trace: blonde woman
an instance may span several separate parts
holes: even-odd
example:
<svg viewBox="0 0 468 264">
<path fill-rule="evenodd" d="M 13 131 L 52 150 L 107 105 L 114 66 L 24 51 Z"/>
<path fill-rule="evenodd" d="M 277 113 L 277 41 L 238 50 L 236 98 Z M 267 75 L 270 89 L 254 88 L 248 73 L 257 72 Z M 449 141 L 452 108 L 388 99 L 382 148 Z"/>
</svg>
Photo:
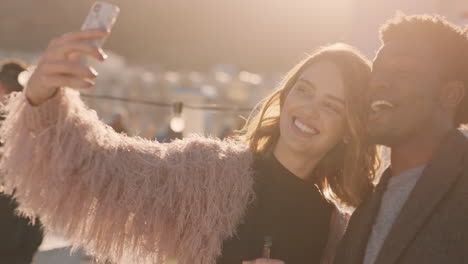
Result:
<svg viewBox="0 0 468 264">
<path fill-rule="evenodd" d="M 57 87 L 90 88 L 97 73 L 77 61 L 78 55 L 88 55 L 104 61 L 105 55 L 89 41 L 107 36 L 106 32 L 91 30 L 67 34 L 52 41 L 31 77 L 25 93 L 16 94 L 7 105 L 8 116 L 2 134 L 6 138 L 5 153 L 1 166 L 6 172 L 6 189 L 17 189 L 15 194 L 26 214 L 38 213 L 47 227 L 65 234 L 78 246 L 83 246 L 96 256 L 129 263 L 229 264 L 234 263 L 317 263 L 326 258 L 325 249 L 329 234 L 337 233 L 330 224 L 335 204 L 352 207 L 358 205 L 364 195 L 370 191 L 375 159 L 374 149 L 364 142 L 366 113 L 365 92 L 370 72 L 368 62 L 347 45 L 335 45 L 323 48 L 309 56 L 291 70 L 280 87 L 260 104 L 259 112 L 250 119 L 239 140 L 220 140 L 195 136 L 165 144 L 118 134 L 100 121 L 94 112 L 85 106 L 75 90 Z M 261 259 L 263 250 L 270 254 L 271 260 Z"/>
</svg>

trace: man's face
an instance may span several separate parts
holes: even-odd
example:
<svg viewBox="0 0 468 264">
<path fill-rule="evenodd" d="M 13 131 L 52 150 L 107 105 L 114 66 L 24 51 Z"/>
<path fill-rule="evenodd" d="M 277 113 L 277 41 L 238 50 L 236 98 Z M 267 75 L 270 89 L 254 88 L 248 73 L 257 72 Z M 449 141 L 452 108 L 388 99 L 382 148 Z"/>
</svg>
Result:
<svg viewBox="0 0 468 264">
<path fill-rule="evenodd" d="M 426 129 L 430 129 L 434 123 L 434 113 L 438 106 L 438 96 L 440 84 L 439 72 L 440 67 L 435 56 L 435 50 L 429 43 L 415 40 L 406 40 L 389 42 L 380 48 L 374 61 L 369 95 L 371 112 L 369 116 L 369 133 L 373 143 L 386 145 L 391 147 L 409 140 Z"/>
</svg>

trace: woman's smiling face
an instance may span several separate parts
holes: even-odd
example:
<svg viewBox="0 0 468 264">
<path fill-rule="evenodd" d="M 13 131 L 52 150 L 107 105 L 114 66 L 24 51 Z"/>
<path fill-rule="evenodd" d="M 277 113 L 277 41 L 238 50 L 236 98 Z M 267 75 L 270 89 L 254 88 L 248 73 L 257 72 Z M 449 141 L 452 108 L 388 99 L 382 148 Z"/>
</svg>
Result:
<svg viewBox="0 0 468 264">
<path fill-rule="evenodd" d="M 330 61 L 324 60 L 312 64 L 305 70 L 301 74 L 287 96 L 281 109 L 280 120 L 280 136 L 277 144 L 276 151 L 294 154 L 307 155 L 316 158 L 321 158 L 341 140 L 343 139 L 345 128 L 345 100 L 344 85 L 341 73 L 338 67 Z"/>
</svg>

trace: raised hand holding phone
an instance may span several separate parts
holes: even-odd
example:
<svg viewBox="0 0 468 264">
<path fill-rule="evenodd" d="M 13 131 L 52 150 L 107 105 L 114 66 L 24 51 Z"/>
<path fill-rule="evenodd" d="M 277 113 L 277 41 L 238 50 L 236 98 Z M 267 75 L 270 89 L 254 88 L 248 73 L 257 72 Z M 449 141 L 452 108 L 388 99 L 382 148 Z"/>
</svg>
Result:
<svg viewBox="0 0 468 264">
<path fill-rule="evenodd" d="M 50 41 L 45 53 L 39 61 L 27 84 L 25 91 L 27 98 L 31 104 L 38 105 L 44 102 L 53 96 L 59 87 L 68 87 L 77 89 L 94 87 L 94 80 L 97 76 L 97 72 L 92 68 L 82 62 L 79 58 L 87 56 L 103 61 L 107 57 L 100 47 L 109 34 L 112 27 L 119 12 L 118 7 L 105 2 L 96 2 L 91 9 L 82 27 L 82 31 L 67 33 Z"/>
</svg>

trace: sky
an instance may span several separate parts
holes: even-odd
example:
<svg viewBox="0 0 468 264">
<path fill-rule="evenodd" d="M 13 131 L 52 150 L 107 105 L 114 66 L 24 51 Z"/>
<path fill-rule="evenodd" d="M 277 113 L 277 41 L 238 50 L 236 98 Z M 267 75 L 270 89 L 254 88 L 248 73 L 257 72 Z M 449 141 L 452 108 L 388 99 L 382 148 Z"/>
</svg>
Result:
<svg viewBox="0 0 468 264">
<path fill-rule="evenodd" d="M 371 59 L 379 46 L 378 27 L 398 10 L 402 10 L 409 14 L 442 12 L 461 25 L 467 23 L 458 14 L 468 9 L 468 1 L 464 0 L 224 0 L 177 0 L 173 1 L 161 0 L 115 0 L 109 1 L 121 6 L 121 14 L 105 47 L 125 57 L 128 61 L 138 64 L 151 64 L 158 63 L 169 69 L 183 69 L 203 70 L 219 63 L 235 64 L 244 69 L 256 72 L 283 72 L 300 60 L 304 55 L 323 45 L 335 42 L 348 42 L 361 50 Z M 45 49 L 49 40 L 68 31 L 79 29 L 93 0 L 64 1 L 60 0 L 2 0 L 2 7 L 0 11 L 0 49 L 39 52 Z"/>
</svg>

